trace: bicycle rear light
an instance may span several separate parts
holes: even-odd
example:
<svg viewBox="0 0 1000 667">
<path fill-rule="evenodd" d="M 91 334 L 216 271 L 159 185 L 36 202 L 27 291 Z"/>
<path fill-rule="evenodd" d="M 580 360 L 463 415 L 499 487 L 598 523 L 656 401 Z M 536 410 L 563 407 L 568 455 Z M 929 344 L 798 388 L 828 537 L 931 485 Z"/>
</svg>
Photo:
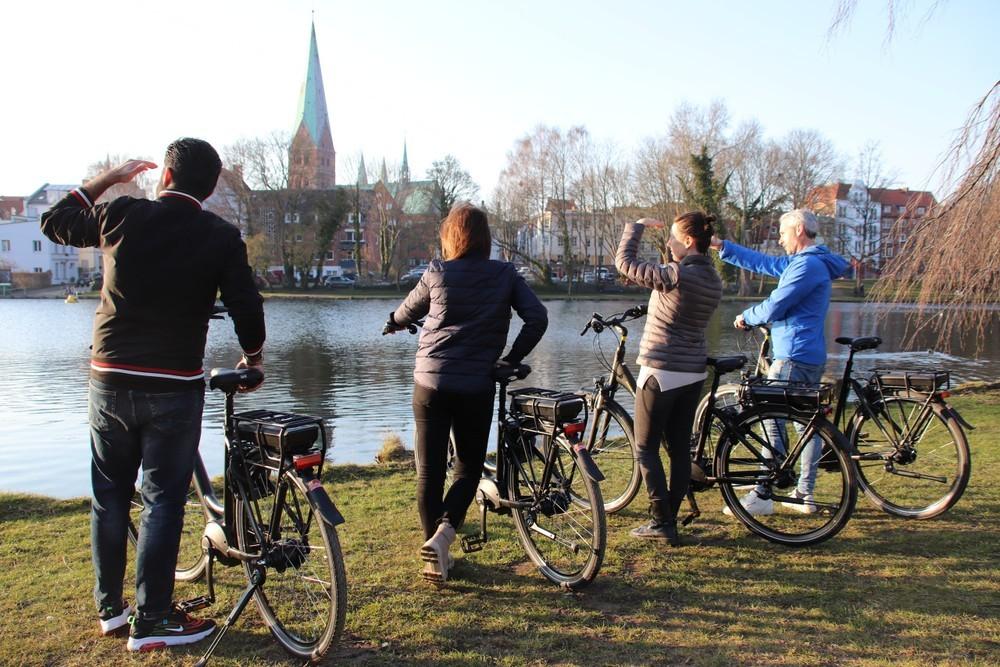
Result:
<svg viewBox="0 0 1000 667">
<path fill-rule="evenodd" d="M 564 425 L 563 429 L 565 434 L 570 440 L 575 441 L 581 437 L 586 425 L 584 422 L 575 422 Z"/>
<path fill-rule="evenodd" d="M 323 460 L 323 455 L 321 451 L 306 455 L 297 455 L 293 457 L 293 466 L 298 472 L 312 467 L 321 464 Z"/>
</svg>

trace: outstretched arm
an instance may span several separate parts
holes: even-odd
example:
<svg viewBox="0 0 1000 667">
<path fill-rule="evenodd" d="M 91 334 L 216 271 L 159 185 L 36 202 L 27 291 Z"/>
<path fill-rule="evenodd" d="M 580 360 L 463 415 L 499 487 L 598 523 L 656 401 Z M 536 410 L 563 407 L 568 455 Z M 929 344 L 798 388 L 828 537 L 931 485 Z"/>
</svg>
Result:
<svg viewBox="0 0 1000 667">
<path fill-rule="evenodd" d="M 711 248 L 719 252 L 722 260 L 728 263 L 753 272 L 769 275 L 773 277 L 779 277 L 791 260 L 790 256 L 778 257 L 764 254 L 750 249 L 728 240 L 721 240 L 713 236 L 711 243 Z"/>
</svg>

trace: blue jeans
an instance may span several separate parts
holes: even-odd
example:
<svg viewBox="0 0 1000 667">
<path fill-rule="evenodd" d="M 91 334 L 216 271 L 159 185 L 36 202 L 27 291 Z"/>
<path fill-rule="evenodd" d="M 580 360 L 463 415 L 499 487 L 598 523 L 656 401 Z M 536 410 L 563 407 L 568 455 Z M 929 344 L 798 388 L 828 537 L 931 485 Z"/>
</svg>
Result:
<svg viewBox="0 0 1000 667">
<path fill-rule="evenodd" d="M 785 359 L 777 359 L 772 363 L 767 378 L 814 384 L 821 381 L 825 365 L 812 365 Z M 813 494 L 819 461 L 822 455 L 822 445 L 819 437 L 815 436 L 806 443 L 800 458 L 800 472 L 797 488 L 800 495 Z M 788 449 L 784 436 L 786 430 L 784 421 L 774 421 L 768 423 L 769 436 L 773 447 L 781 453 L 787 453 Z M 796 422 L 795 428 L 800 437 L 804 429 Z"/>
<path fill-rule="evenodd" d="M 91 519 L 92 554 L 96 580 L 95 597 L 98 606 L 117 606 L 123 597 L 123 582 L 126 564 L 127 530 L 131 500 L 139 467 L 143 470 L 141 493 L 144 509 L 141 516 L 137 549 L 135 606 L 141 618 L 154 619 L 165 615 L 171 607 L 176 563 L 186 500 L 200 437 L 204 395 L 203 386 L 179 392 L 157 393 L 111 387 L 91 379 L 89 393 L 89 419 L 91 434 L 93 497 Z"/>
</svg>

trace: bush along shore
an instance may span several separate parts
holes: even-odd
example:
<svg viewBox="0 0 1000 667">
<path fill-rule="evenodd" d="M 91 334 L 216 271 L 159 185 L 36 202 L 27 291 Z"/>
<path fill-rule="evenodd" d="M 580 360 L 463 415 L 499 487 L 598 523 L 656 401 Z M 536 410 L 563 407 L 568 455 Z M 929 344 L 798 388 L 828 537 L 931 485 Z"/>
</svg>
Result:
<svg viewBox="0 0 1000 667">
<path fill-rule="evenodd" d="M 609 517 L 608 555 L 598 579 L 581 593 L 569 594 L 547 583 L 526 559 L 509 518 L 491 515 L 491 539 L 482 552 L 459 556 L 452 580 L 441 590 L 420 580 L 420 538 L 414 497 L 415 479 L 412 465 L 328 466 L 323 480 L 348 520 L 340 529 L 349 580 L 349 608 L 346 635 L 327 663 L 353 661 L 377 665 L 994 665 L 1000 662 L 1000 391 L 990 389 L 951 399 L 971 424 L 972 478 L 963 498 L 947 515 L 927 522 L 903 521 L 878 511 L 862 497 L 848 527 L 831 541 L 813 548 L 789 549 L 752 536 L 740 524 L 721 514 L 721 499 L 714 490 L 699 496 L 703 517 L 683 530 L 686 546 L 678 549 L 629 538 L 628 530 L 646 518 L 641 495 L 625 512 Z M 93 604 L 89 533 L 89 501 L 0 494 L 0 665 L 191 665 L 207 643 L 138 655 L 126 653 L 124 637 L 100 637 Z M 230 667 L 293 664 L 271 638 L 252 605 L 221 644 L 211 664 Z M 217 605 L 201 612 L 222 622 L 245 583 L 241 568 L 217 568 Z M 204 582 L 177 585 L 179 600 L 205 594 Z M 467 531 L 477 526 L 474 510 Z"/>
</svg>

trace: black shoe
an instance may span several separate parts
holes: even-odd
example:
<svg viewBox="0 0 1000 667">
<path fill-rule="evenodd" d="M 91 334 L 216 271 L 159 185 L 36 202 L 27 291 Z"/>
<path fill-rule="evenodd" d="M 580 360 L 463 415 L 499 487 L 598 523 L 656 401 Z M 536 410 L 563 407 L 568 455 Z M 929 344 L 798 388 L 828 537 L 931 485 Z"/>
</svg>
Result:
<svg viewBox="0 0 1000 667">
<path fill-rule="evenodd" d="M 154 649 L 197 642 L 207 637 L 214 631 L 216 624 L 213 620 L 197 619 L 174 607 L 166 616 L 156 620 L 144 620 L 134 616 L 131 620 L 132 624 L 127 645 L 128 651 L 146 651 Z"/>
<path fill-rule="evenodd" d="M 649 523 L 638 527 L 629 532 L 633 537 L 645 539 L 660 539 L 667 540 L 670 545 L 675 547 L 680 545 L 680 541 L 675 521 L 658 522 L 654 520 Z"/>
</svg>

